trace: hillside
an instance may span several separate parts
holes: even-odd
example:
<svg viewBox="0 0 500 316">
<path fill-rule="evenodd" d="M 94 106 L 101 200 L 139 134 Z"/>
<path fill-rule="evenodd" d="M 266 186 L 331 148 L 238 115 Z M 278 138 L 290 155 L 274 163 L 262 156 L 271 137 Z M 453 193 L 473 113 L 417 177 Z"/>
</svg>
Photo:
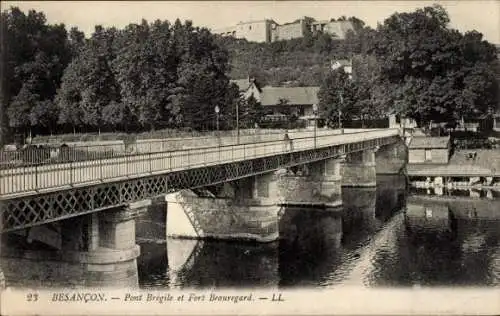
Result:
<svg viewBox="0 0 500 316">
<path fill-rule="evenodd" d="M 239 79 L 249 76 L 256 77 L 262 84 L 278 85 L 284 82 L 293 82 L 293 85 L 319 85 L 327 72 L 332 60 L 347 59 L 357 52 L 351 49 L 348 41 L 332 40 L 328 35 L 321 34 L 304 38 L 268 43 L 257 43 L 249 42 L 243 39 L 236 39 L 228 37 L 219 38 L 219 44 L 228 50 L 231 64 L 230 78 Z"/>
</svg>

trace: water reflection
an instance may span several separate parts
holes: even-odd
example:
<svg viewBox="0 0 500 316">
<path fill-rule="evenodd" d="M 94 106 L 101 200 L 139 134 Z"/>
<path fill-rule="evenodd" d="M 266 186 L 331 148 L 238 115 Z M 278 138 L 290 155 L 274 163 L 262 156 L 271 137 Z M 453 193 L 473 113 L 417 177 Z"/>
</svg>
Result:
<svg viewBox="0 0 500 316">
<path fill-rule="evenodd" d="M 471 197 L 469 191 L 455 191 L 440 195 L 423 192 L 407 196 L 402 178 L 381 178 L 376 189 L 343 189 L 344 206 L 336 211 L 301 209 L 287 209 L 280 222 L 280 241 L 268 244 L 167 239 L 165 228 L 165 208 L 160 206 L 136 223 L 142 255 L 138 258 L 139 281 L 142 288 L 176 288 L 191 287 L 214 288 L 240 287 L 251 288 L 282 288 L 312 286 L 317 287 L 346 285 L 377 286 L 410 286 L 414 285 L 433 286 L 500 286 L 500 199 L 480 190 L 479 197 Z M 74 268 L 63 262 L 63 268 L 55 269 L 56 265 L 43 261 L 11 259 L 2 259 L 2 265 L 8 284 L 25 284 L 41 271 L 45 271 L 34 281 L 41 286 L 61 286 L 68 279 L 75 280 L 73 285 L 86 284 L 85 275 L 74 272 Z"/>
<path fill-rule="evenodd" d="M 447 198 L 427 198 L 423 196 L 412 196 L 408 202 L 406 214 L 405 231 L 398 240 L 400 252 L 405 254 L 401 263 L 408 272 L 406 278 L 401 278 L 401 284 L 416 284 L 442 286 L 460 285 L 467 286 L 476 286 L 499 285 L 498 274 L 495 274 L 495 254 L 498 250 L 499 231 L 500 227 L 499 201 L 469 199 L 459 196 L 453 199 Z"/>
<path fill-rule="evenodd" d="M 195 287 L 207 288 L 256 287 L 278 287 L 278 248 L 276 243 L 260 245 L 245 243 L 212 241 L 180 240 L 168 238 L 164 244 L 150 244 L 151 249 L 156 248 L 156 252 L 166 253 L 168 258 L 168 265 L 148 266 L 142 263 L 147 258 L 141 258 L 140 270 L 148 268 L 145 272 L 140 282 L 142 287 L 151 288 L 172 288 Z"/>
<path fill-rule="evenodd" d="M 395 176 L 377 176 L 377 186 L 375 216 L 382 222 L 386 222 L 398 211 L 404 208 L 406 201 L 406 182 L 403 177 Z"/>
<path fill-rule="evenodd" d="M 350 249 L 355 248 L 361 245 L 381 226 L 381 222 L 376 218 L 376 206 L 377 192 L 375 188 L 343 188 L 342 192 L 343 196 L 343 209 L 342 213 L 343 229 L 343 243 L 344 247 Z"/>
<path fill-rule="evenodd" d="M 278 250 L 275 243 L 261 245 L 243 244 L 235 242 L 204 242 L 201 250 L 196 257 L 190 269 L 185 269 L 182 274 L 184 281 L 183 283 L 205 287 L 275 287 L 278 285 Z"/>
<path fill-rule="evenodd" d="M 297 209 L 290 209 L 285 211 L 280 224 L 279 260 L 280 286 L 282 287 L 299 286 L 311 286 L 323 282 L 330 272 L 335 269 L 341 263 L 342 249 L 341 245 L 342 239 L 342 215 L 336 212 L 331 212 Z"/>
<path fill-rule="evenodd" d="M 420 195 L 443 196 L 449 196 L 454 197 L 458 196 L 475 198 L 479 198 L 496 199 L 500 198 L 500 190 L 489 189 L 473 188 L 448 188 L 444 187 L 424 188 L 420 188 L 413 187 L 409 190 L 413 194 Z"/>
<path fill-rule="evenodd" d="M 389 178 L 386 182 L 381 182 L 377 189 L 373 188 L 343 188 L 343 207 L 336 210 L 287 209 L 280 220 L 280 241 L 266 245 L 232 242 L 181 240 L 167 239 L 165 245 L 155 245 L 159 250 L 168 253 L 168 266 L 149 271 L 141 281 L 143 287 L 282 287 L 327 286 L 332 284 L 345 283 L 347 279 L 357 280 L 358 271 L 365 271 L 371 264 L 373 255 L 379 255 L 382 251 L 395 252 L 395 244 L 392 237 L 398 226 L 393 218 L 404 204 L 405 191 L 400 179 Z"/>
<path fill-rule="evenodd" d="M 456 240 L 456 220 L 446 205 L 442 205 L 430 202 L 414 202 L 410 199 L 407 205 L 407 209 L 405 215 L 405 231 L 397 240 L 400 251 L 403 255 L 399 263 L 403 269 L 407 271 L 405 277 L 400 279 L 400 284 L 405 285 L 415 284 L 422 285 L 441 285 L 445 286 L 454 284 L 455 273 L 459 265 L 459 260 L 460 256 L 459 245 Z"/>
</svg>

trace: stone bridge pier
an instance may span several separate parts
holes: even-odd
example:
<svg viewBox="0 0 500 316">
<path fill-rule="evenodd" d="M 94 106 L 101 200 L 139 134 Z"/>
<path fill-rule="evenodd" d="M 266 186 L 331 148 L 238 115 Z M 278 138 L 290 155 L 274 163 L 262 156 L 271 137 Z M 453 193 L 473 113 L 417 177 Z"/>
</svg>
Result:
<svg viewBox="0 0 500 316">
<path fill-rule="evenodd" d="M 140 253 L 140 247 L 136 244 L 135 235 L 135 218 L 141 215 L 151 204 L 150 199 L 138 202 L 132 203 L 123 208 L 107 212 L 94 213 L 87 227 L 88 233 L 88 246 L 86 266 L 86 274 L 85 278 L 88 284 L 94 286 L 105 286 L 110 285 L 124 287 L 134 287 L 138 286 L 137 259 Z"/>
<path fill-rule="evenodd" d="M 167 206 L 167 237 L 202 239 L 206 238 L 221 239 L 237 239 L 252 240 L 260 242 L 269 242 L 279 239 L 279 220 L 285 208 L 296 207 L 315 207 L 329 210 L 334 209 L 342 205 L 341 189 L 341 169 L 342 159 L 331 159 L 279 170 L 237 180 L 212 187 L 180 191 L 166 196 Z"/>
<path fill-rule="evenodd" d="M 183 190 L 170 194 L 165 197 L 167 204 L 167 237 L 187 238 L 230 239 L 256 240 L 262 242 L 274 241 L 278 236 L 277 220 L 280 207 L 276 202 L 277 175 L 273 173 L 266 174 L 237 180 L 231 183 L 225 183 L 217 186 L 190 190 Z"/>
<path fill-rule="evenodd" d="M 405 143 L 403 137 L 396 142 L 388 145 L 382 146 L 376 151 L 376 174 L 402 174 L 406 166 L 408 158 L 408 149 Z"/>
<path fill-rule="evenodd" d="M 321 170 L 319 174 L 319 179 L 321 183 L 321 196 L 325 198 L 332 207 L 338 206 L 342 206 L 342 170 L 345 160 L 342 156 L 342 158 L 333 158 L 321 161 Z"/>
<path fill-rule="evenodd" d="M 62 286 L 60 285 L 102 287 L 138 287 L 137 257 L 140 253 L 140 247 L 136 244 L 135 235 L 135 218 L 146 211 L 151 201 L 145 200 L 122 207 L 80 216 L 7 234 L 3 239 L 10 239 L 2 244 L 2 262 L 5 269 L 5 276 L 8 283 L 14 284 L 19 280 L 31 279 L 36 284 Z"/>
<path fill-rule="evenodd" d="M 375 149 L 369 149 L 363 151 L 351 153 L 346 156 L 346 160 L 343 167 L 342 178 L 342 186 L 349 187 L 376 187 L 376 172 Z"/>
</svg>

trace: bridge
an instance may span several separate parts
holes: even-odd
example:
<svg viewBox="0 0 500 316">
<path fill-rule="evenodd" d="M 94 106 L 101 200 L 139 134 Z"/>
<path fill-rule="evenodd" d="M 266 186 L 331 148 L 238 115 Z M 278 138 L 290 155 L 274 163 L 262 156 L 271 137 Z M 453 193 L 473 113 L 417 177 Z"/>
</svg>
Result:
<svg viewBox="0 0 500 316">
<path fill-rule="evenodd" d="M 279 238 L 278 229 L 279 211 L 282 207 L 305 206 L 335 207 L 341 205 L 340 186 L 375 186 L 375 151 L 386 151 L 390 160 L 399 160 L 397 147 L 402 145 L 398 129 L 374 129 L 359 131 L 322 130 L 313 132 L 289 133 L 289 139 L 282 138 L 260 142 L 246 142 L 172 150 L 134 150 L 130 152 L 112 152 L 105 155 L 78 157 L 78 151 L 69 148 L 61 149 L 53 159 L 39 159 L 42 154 L 34 150 L 23 160 L 7 159 L 4 152 L 0 172 L 1 232 L 48 240 L 63 252 L 58 252 L 58 260 L 72 260 L 88 264 L 82 273 L 94 275 L 94 284 L 106 284 L 107 275 L 128 275 L 121 280 L 126 284 L 137 282 L 137 276 L 127 274 L 135 265 L 139 250 L 135 242 L 135 219 L 159 198 L 167 204 L 167 232 L 169 236 L 193 238 L 251 239 L 266 242 Z M 103 266 L 111 266 L 114 272 L 103 273 Z"/>
</svg>

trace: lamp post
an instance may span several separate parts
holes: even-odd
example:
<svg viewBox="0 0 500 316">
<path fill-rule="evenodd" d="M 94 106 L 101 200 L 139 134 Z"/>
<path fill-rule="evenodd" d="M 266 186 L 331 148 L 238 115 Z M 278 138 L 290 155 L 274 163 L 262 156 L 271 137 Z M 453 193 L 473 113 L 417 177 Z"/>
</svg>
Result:
<svg viewBox="0 0 500 316">
<path fill-rule="evenodd" d="M 219 126 L 219 115 L 220 109 L 218 105 L 216 105 L 214 109 L 214 110 L 216 114 L 216 123 L 217 137 L 219 141 L 219 145 L 220 145 L 220 141 Z"/>
<path fill-rule="evenodd" d="M 342 91 L 339 91 L 339 95 L 340 101 L 338 112 L 338 120 L 340 132 L 343 134 L 342 123 L 341 118 L 342 112 L 343 100 Z"/>
<path fill-rule="evenodd" d="M 236 102 L 236 121 L 237 137 L 237 144 L 239 144 L 240 137 L 239 122 L 239 102 Z"/>
<path fill-rule="evenodd" d="M 316 139 L 317 121 L 318 108 L 317 104 L 313 104 L 313 108 L 314 122 L 314 148 L 316 148 Z"/>
<path fill-rule="evenodd" d="M 216 114 L 216 124 L 217 134 L 219 131 L 219 115 L 220 109 L 218 105 L 216 105 L 214 109 L 214 110 Z"/>
</svg>

